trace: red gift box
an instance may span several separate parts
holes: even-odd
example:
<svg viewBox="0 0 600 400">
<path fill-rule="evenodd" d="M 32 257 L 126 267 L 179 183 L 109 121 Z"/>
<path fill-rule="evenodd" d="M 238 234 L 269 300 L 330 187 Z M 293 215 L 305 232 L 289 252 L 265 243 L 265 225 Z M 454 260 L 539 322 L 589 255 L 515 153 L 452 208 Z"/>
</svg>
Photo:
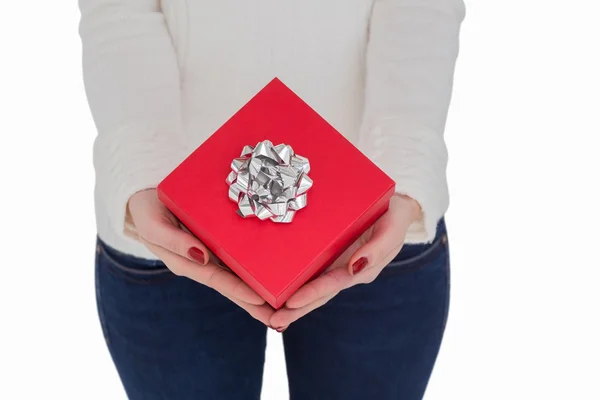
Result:
<svg viewBox="0 0 600 400">
<path fill-rule="evenodd" d="M 379 217 L 387 210 L 395 185 L 391 179 L 276 77 L 256 95 L 161 182 L 158 187 L 159 198 L 180 220 L 193 233 L 219 258 L 272 306 L 277 309 L 302 285 L 322 272 L 329 265 Z M 267 138 L 275 145 L 283 143 L 291 146 L 296 153 L 309 159 L 311 168 L 309 175 L 314 183 L 307 193 L 307 206 L 296 213 L 292 223 L 278 223 L 257 218 L 243 218 L 236 213 L 238 205 L 228 197 L 229 187 L 225 180 L 231 171 L 232 160 L 238 158 L 246 145 L 254 146 Z"/>
</svg>

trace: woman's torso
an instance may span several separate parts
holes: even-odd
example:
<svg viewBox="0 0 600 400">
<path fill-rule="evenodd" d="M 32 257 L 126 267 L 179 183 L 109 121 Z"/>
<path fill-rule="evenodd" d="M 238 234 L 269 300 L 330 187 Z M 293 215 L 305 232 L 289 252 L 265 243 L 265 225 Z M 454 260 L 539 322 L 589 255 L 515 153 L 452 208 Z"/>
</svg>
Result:
<svg viewBox="0 0 600 400">
<path fill-rule="evenodd" d="M 187 151 L 191 152 L 224 123 L 274 77 L 278 77 L 330 123 L 351 141 L 356 143 L 362 113 L 365 54 L 372 0 L 222 0 L 218 1 L 198 0 L 162 0 L 161 5 L 166 25 L 171 36 L 180 72 L 182 111 Z M 112 210 L 107 209 L 97 194 L 96 211 L 99 235 L 113 247 L 125 253 L 144 258 L 156 257 L 139 243 L 117 235 L 109 225 L 107 216 Z"/>
</svg>

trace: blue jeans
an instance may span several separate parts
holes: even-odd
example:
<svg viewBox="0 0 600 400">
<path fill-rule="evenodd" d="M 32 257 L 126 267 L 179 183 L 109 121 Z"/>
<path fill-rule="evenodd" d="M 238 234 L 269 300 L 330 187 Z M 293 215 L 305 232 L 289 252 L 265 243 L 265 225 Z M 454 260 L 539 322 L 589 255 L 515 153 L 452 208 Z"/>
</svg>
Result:
<svg viewBox="0 0 600 400">
<path fill-rule="evenodd" d="M 183 277 L 174 276 L 160 261 L 142 260 L 119 252 L 98 241 L 96 261 L 96 287 L 99 316 L 107 345 L 129 398 L 135 400 L 184 399 L 249 400 L 260 398 L 267 328 L 214 290 Z M 292 324 L 283 334 L 291 400 L 388 400 L 414 400 L 422 398 L 438 352 L 447 320 L 449 301 L 449 257 L 446 230 L 442 220 L 435 242 L 427 245 L 406 245 L 374 282 L 345 290 L 328 303 Z"/>
</svg>

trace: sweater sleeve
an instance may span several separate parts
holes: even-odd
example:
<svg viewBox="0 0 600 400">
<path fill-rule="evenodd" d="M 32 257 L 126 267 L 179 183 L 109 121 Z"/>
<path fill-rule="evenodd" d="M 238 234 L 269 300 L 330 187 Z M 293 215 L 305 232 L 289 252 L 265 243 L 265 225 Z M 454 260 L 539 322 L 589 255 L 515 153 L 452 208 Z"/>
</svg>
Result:
<svg viewBox="0 0 600 400">
<path fill-rule="evenodd" d="M 435 238 L 437 223 L 447 209 L 449 200 L 446 178 L 447 151 L 443 137 L 443 133 L 451 95 L 455 62 L 458 54 L 459 29 L 465 13 L 463 0 L 375 0 L 372 11 L 366 57 L 365 105 L 359 140 L 359 148 L 396 181 L 396 191 L 414 199 L 420 204 L 422 211 L 420 219 L 411 226 L 406 238 L 406 243 L 429 242 Z"/>
<path fill-rule="evenodd" d="M 137 191 L 154 187 L 176 166 L 184 150 L 182 131 L 180 80 L 176 54 L 158 0 L 79 0 L 81 15 L 79 31 L 82 43 L 84 83 L 89 104 L 98 133 L 94 145 L 94 165 L 96 172 L 96 184 L 97 198 L 108 212 L 110 228 L 119 236 L 124 236 L 124 223 L 128 199 Z"/>
</svg>

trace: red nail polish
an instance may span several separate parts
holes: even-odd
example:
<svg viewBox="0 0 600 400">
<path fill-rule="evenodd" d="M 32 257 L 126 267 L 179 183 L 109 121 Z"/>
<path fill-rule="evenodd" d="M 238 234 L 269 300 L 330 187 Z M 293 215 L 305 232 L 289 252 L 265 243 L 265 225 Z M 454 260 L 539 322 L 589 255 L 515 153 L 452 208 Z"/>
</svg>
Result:
<svg viewBox="0 0 600 400">
<path fill-rule="evenodd" d="M 368 261 L 366 257 L 362 257 L 355 261 L 352 266 L 353 272 L 355 274 L 356 274 L 363 270 L 367 265 Z"/>
<path fill-rule="evenodd" d="M 196 261 L 202 263 L 200 264 L 204 264 L 205 256 L 203 251 L 195 247 L 193 247 L 188 250 L 188 253 L 189 257 Z"/>
</svg>

